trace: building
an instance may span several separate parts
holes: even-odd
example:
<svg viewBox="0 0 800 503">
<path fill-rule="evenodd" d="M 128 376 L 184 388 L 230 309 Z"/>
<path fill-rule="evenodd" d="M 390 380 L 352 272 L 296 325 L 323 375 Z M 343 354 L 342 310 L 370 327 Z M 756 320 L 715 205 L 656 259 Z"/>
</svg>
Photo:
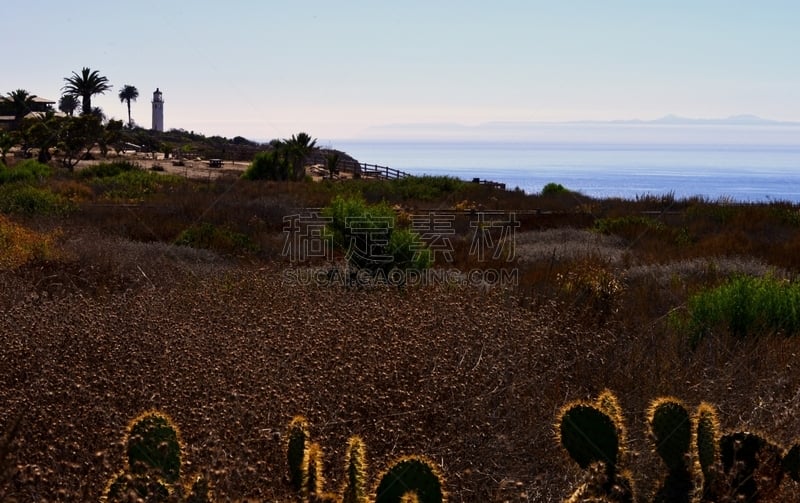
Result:
<svg viewBox="0 0 800 503">
<path fill-rule="evenodd" d="M 40 117 L 49 112 L 54 112 L 53 107 L 55 101 L 36 96 L 32 96 L 30 102 L 30 107 L 24 118 Z M 15 118 L 14 113 L 14 106 L 12 100 L 6 97 L 0 96 L 0 129 L 9 129 L 14 126 Z"/>
<path fill-rule="evenodd" d="M 162 94 L 158 88 L 153 94 L 152 107 L 152 130 L 162 132 L 164 131 L 163 112 L 163 101 Z"/>
</svg>

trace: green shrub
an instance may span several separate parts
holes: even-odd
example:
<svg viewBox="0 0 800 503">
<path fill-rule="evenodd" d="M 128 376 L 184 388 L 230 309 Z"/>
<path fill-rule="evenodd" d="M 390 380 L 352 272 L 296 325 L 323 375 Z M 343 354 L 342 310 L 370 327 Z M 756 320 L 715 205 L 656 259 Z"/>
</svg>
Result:
<svg viewBox="0 0 800 503">
<path fill-rule="evenodd" d="M 286 158 L 276 151 L 267 151 L 256 154 L 253 160 L 241 177 L 248 180 L 265 180 L 282 181 L 291 179 L 292 169 L 291 165 Z"/>
<path fill-rule="evenodd" d="M 431 265 L 431 256 L 418 234 L 406 229 L 396 229 L 396 215 L 393 209 L 384 203 L 376 205 L 367 205 L 363 199 L 355 197 L 347 198 L 337 196 L 323 212 L 323 216 L 330 219 L 325 231 L 333 238 L 334 245 L 345 250 L 349 264 L 359 269 L 387 272 L 395 268 L 403 270 L 408 269 L 424 269 Z"/>
<path fill-rule="evenodd" d="M 79 177 L 84 179 L 93 178 L 104 178 L 113 177 L 125 172 L 141 170 L 141 168 L 138 164 L 128 161 L 115 161 L 117 162 L 106 163 L 102 163 L 79 170 Z"/>
<path fill-rule="evenodd" d="M 0 185 L 0 213 L 13 213 L 33 215 L 44 215 L 63 214 L 73 209 L 72 204 L 65 198 L 47 189 L 36 187 L 21 183 Z"/>
<path fill-rule="evenodd" d="M 396 198 L 402 200 L 414 200 L 427 201 L 436 200 L 459 191 L 463 189 L 466 182 L 457 178 L 448 176 L 412 176 L 386 181 L 377 181 L 370 182 L 376 186 L 370 188 L 374 191 L 382 189 L 385 191 L 385 198 Z"/>
<path fill-rule="evenodd" d="M 663 230 L 665 227 L 663 223 L 650 217 L 642 216 L 624 216 L 626 217 L 606 218 L 602 218 L 595 221 L 594 226 L 594 231 L 604 234 L 611 234 L 627 236 L 635 236 L 639 233 L 650 230 Z"/>
<path fill-rule="evenodd" d="M 232 230 L 224 226 L 218 226 L 207 222 L 203 222 L 192 226 L 182 231 L 176 239 L 175 244 L 183 246 L 189 246 L 195 248 L 209 249 L 218 251 L 231 253 L 252 252 L 256 250 L 256 246 L 247 235 Z"/>
<path fill-rule="evenodd" d="M 164 175 L 139 169 L 121 170 L 115 174 L 111 174 L 94 178 L 89 182 L 94 189 L 108 199 L 137 200 L 156 193 L 167 187 L 185 183 L 185 178 L 173 175 Z"/>
<path fill-rule="evenodd" d="M 52 169 L 47 165 L 40 163 L 32 159 L 22 161 L 11 167 L 7 167 L 0 162 L 0 184 L 19 182 L 28 183 L 34 183 L 48 177 L 52 174 Z"/>
<path fill-rule="evenodd" d="M 545 185 L 540 193 L 544 196 L 560 194 L 569 193 L 570 191 L 562 185 L 554 182 L 550 182 Z"/>
<path fill-rule="evenodd" d="M 770 276 L 761 278 L 746 276 L 736 276 L 727 282 L 713 289 L 700 292 L 689 299 L 687 305 L 687 320 L 690 342 L 694 347 L 703 338 L 716 332 L 726 332 L 735 337 L 740 338 L 770 334 L 780 334 L 791 336 L 800 332 L 800 283 L 783 281 Z"/>
</svg>

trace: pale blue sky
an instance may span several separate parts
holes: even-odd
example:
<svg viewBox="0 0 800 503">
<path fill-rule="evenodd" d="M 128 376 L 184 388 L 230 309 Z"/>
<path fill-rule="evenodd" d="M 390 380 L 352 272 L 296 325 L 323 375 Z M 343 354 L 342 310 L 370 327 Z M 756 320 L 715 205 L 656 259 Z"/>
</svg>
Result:
<svg viewBox="0 0 800 503">
<path fill-rule="evenodd" d="M 150 127 L 150 101 L 156 86 L 165 94 L 165 128 L 181 128 L 204 133 L 267 139 L 305 131 L 321 140 L 361 137 L 370 126 L 399 123 L 438 122 L 472 124 L 490 121 L 551 121 L 656 118 L 670 113 L 691 117 L 723 117 L 747 113 L 778 120 L 800 121 L 800 3 L 796 0 L 683 0 L 659 1 L 633 0 L 353 1 L 347 0 L 261 1 L 118 1 L 2 0 L 4 54 L 0 76 L 0 94 L 19 88 L 57 100 L 65 77 L 87 65 L 107 76 L 115 88 L 94 101 L 111 117 L 124 118 L 127 112 L 116 96 L 123 84 L 135 85 L 141 93 L 131 112 L 140 125 Z"/>
</svg>

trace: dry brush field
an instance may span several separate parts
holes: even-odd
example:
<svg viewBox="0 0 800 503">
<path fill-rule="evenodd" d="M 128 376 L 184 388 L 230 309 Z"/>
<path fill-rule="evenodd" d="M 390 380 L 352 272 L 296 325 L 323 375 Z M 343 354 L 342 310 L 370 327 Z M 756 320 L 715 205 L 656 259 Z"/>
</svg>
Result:
<svg viewBox="0 0 800 503">
<path fill-rule="evenodd" d="M 717 405 L 724 428 L 762 431 L 785 446 L 797 441 L 800 422 L 799 340 L 774 336 L 739 341 L 719 337 L 690 350 L 683 335 L 665 325 L 665 314 L 685 300 L 689 286 L 737 272 L 761 274 L 770 269 L 790 276 L 795 267 L 788 251 L 709 255 L 689 250 L 668 261 L 653 243 L 623 235 L 603 236 L 579 228 L 586 216 L 539 226 L 526 223 L 519 241 L 520 286 L 488 288 L 458 285 L 362 288 L 285 284 L 287 263 L 265 256 L 240 258 L 158 242 L 106 235 L 129 209 L 109 217 L 85 214 L 61 220 L 20 220 L 32 228 L 63 228 L 56 240 L 76 258 L 35 261 L 0 273 L 0 427 L 5 428 L 20 414 L 22 429 L 9 455 L 11 473 L 0 494 L 21 501 L 95 501 L 124 461 L 123 433 L 129 421 L 144 410 L 157 409 L 170 415 L 180 427 L 185 446 L 185 472 L 206 474 L 219 501 L 295 501 L 286 480 L 285 439 L 287 423 L 298 413 L 308 417 L 312 436 L 323 445 L 328 488 L 336 491 L 344 481 L 343 455 L 349 435 L 363 436 L 373 477 L 395 458 L 410 453 L 427 456 L 443 471 L 450 502 L 562 501 L 580 481 L 581 473 L 557 443 L 554 426 L 559 409 L 573 400 L 593 397 L 607 387 L 619 396 L 629 429 L 630 467 L 641 495 L 651 494 L 663 473 L 646 435 L 645 412 L 652 398 L 675 395 L 692 407 L 706 400 Z M 615 288 L 607 305 L 596 306 L 597 298 L 563 286 L 599 269 L 613 275 Z M 800 489 L 789 480 L 777 501 L 799 501 Z M 129 218 L 155 227 L 163 209 Z M 280 247 L 280 230 L 265 230 Z M 663 230 L 655 230 L 653 240 L 665 240 Z M 715 237 L 708 250 L 730 237 Z"/>
</svg>

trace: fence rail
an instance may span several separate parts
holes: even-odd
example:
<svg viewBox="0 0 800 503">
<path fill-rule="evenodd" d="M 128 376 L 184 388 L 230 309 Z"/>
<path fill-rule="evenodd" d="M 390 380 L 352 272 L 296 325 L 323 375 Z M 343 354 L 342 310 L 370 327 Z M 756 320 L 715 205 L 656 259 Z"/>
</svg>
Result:
<svg viewBox="0 0 800 503">
<path fill-rule="evenodd" d="M 363 177 L 370 177 L 388 180 L 405 178 L 413 175 L 406 172 L 388 167 L 375 164 L 361 163 L 351 160 L 340 161 L 339 166 L 340 171 Z M 483 180 L 479 178 L 474 178 L 472 182 L 490 186 L 500 190 L 506 190 L 506 184 L 488 180 Z"/>
</svg>

